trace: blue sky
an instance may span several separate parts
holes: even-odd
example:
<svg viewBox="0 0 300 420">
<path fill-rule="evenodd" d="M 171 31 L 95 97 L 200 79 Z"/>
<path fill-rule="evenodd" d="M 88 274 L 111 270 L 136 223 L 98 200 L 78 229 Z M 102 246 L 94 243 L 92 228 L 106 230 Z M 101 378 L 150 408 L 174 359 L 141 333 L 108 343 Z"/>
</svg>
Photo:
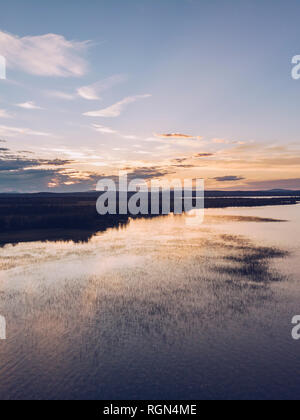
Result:
<svg viewBox="0 0 300 420">
<path fill-rule="evenodd" d="M 0 162 L 0 191 L 81 190 L 93 188 L 97 177 L 112 175 L 125 168 L 134 173 L 170 178 L 205 177 L 209 188 L 257 189 L 272 187 L 300 188 L 298 176 L 300 163 L 299 138 L 300 81 L 291 78 L 291 58 L 300 53 L 299 1 L 282 1 L 146 0 L 115 0 L 63 1 L 12 0 L 1 5 L 0 28 L 0 54 L 7 58 L 7 80 L 0 80 L 0 138 L 5 140 Z M 24 162 L 24 166 L 16 169 L 16 162 Z"/>
</svg>

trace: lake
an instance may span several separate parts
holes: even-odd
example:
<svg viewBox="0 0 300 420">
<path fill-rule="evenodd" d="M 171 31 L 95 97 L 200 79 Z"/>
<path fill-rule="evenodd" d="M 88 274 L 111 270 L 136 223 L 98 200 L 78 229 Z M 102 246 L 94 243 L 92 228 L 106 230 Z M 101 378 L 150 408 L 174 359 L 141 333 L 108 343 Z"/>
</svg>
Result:
<svg viewBox="0 0 300 420">
<path fill-rule="evenodd" d="M 300 399 L 300 341 L 291 340 L 292 317 L 300 313 L 300 205 L 253 208 L 234 208 L 206 210 L 205 221 L 200 227 L 187 224 L 185 215 L 131 220 L 128 225 L 96 234 L 87 242 L 28 242 L 6 245 L 0 249 L 0 312 L 7 320 L 7 340 L 0 341 L 0 399 L 278 399 Z"/>
</svg>

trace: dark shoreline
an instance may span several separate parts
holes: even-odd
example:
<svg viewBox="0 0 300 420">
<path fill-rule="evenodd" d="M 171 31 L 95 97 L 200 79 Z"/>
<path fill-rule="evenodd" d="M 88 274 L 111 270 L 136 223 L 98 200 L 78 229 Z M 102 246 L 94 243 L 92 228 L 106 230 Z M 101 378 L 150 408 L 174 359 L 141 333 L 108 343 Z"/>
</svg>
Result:
<svg viewBox="0 0 300 420">
<path fill-rule="evenodd" d="M 95 233 L 104 231 L 110 228 L 118 228 L 126 225 L 133 216 L 125 215 L 110 215 L 100 216 L 96 210 L 96 203 L 100 193 L 92 193 L 70 194 L 0 194 L 0 245 L 11 243 L 25 242 L 39 240 L 45 241 L 66 240 L 72 240 L 76 242 L 83 242 L 89 240 Z M 293 205 L 300 201 L 300 194 L 292 194 L 284 196 L 271 196 L 263 192 L 255 192 L 255 196 L 245 196 L 245 192 L 241 192 L 233 197 L 231 192 L 205 192 L 205 208 L 251 207 L 264 206 Z M 171 214 L 174 208 L 174 198 L 171 193 Z M 139 215 L 135 218 L 144 217 L 142 218 L 158 217 L 161 213 L 155 216 Z"/>
</svg>

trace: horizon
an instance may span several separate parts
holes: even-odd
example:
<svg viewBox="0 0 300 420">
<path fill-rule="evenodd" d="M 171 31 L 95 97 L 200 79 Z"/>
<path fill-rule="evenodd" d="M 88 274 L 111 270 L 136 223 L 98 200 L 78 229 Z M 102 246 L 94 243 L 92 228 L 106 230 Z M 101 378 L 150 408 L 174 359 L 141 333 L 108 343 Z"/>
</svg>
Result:
<svg viewBox="0 0 300 420">
<path fill-rule="evenodd" d="M 280 189 L 273 188 L 275 189 L 255 190 L 226 190 L 218 189 L 220 190 L 212 189 L 205 189 L 203 193 L 224 193 L 222 194 L 229 193 L 265 193 L 276 192 L 281 193 L 279 192 L 294 193 L 292 194 L 299 193 L 300 195 L 300 189 Z M 0 190 L 0 195 L 11 194 L 36 195 L 34 194 L 56 194 L 60 195 L 67 194 L 96 194 L 104 192 L 96 190 L 71 191 L 58 192 L 56 191 L 46 191 L 24 192 L 11 191 L 9 192 L 1 192 Z M 117 189 L 115 193 L 124 192 L 124 190 Z M 128 193 L 134 193 L 134 191 L 127 190 Z M 161 187 L 160 192 L 167 190 L 162 188 Z M 194 189 L 190 191 L 195 192 L 199 190 Z M 171 188 L 170 191 L 171 192 L 175 190 L 174 188 Z M 147 193 L 151 193 L 150 189 Z"/>
</svg>

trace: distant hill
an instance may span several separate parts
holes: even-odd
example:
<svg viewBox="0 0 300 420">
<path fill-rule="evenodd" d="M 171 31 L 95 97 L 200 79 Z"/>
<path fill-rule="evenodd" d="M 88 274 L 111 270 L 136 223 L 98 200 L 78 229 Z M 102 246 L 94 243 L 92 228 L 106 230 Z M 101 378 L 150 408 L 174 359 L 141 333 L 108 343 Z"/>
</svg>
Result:
<svg viewBox="0 0 300 420">
<path fill-rule="evenodd" d="M 210 190 L 205 190 L 205 197 L 209 198 L 228 197 L 273 197 L 283 196 L 290 197 L 300 197 L 300 190 L 273 189 L 269 190 L 255 191 L 232 191 Z M 70 197 L 98 197 L 102 193 L 97 191 L 87 191 L 83 192 L 48 192 L 26 193 L 11 192 L 9 193 L 0 193 L 0 197 L 42 197 Z M 195 191 L 190 191 L 191 195 L 195 195 Z M 134 192 L 128 193 L 129 197 Z"/>
<path fill-rule="evenodd" d="M 290 193 L 294 192 L 293 190 L 281 189 L 270 189 L 272 190 L 268 190 L 268 192 L 275 192 L 286 193 Z"/>
</svg>

